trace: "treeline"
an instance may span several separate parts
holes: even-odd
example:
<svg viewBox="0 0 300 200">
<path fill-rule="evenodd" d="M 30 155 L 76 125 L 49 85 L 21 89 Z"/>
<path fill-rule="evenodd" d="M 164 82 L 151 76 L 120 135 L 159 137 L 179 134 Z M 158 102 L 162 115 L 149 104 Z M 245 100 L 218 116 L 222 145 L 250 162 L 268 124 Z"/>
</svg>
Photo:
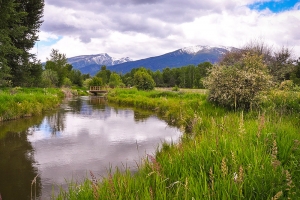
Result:
<svg viewBox="0 0 300 200">
<path fill-rule="evenodd" d="M 154 86 L 159 87 L 173 87 L 177 86 L 183 88 L 204 88 L 202 80 L 207 76 L 209 70 L 213 65 L 207 61 L 196 66 L 194 65 L 190 65 L 177 68 L 173 68 L 165 67 L 162 71 L 158 70 L 154 72 L 150 70 L 143 67 L 133 69 L 129 72 L 123 75 L 118 74 L 109 70 L 106 66 L 102 66 L 101 70 L 91 79 L 85 81 L 89 82 L 87 85 L 107 85 L 111 87 L 128 87 L 137 86 L 138 82 L 142 84 L 140 80 L 144 77 L 146 81 L 150 82 L 152 79 L 154 82 Z M 150 77 L 146 78 L 146 74 L 150 75 Z M 144 89 L 149 89 L 148 87 Z"/>
</svg>

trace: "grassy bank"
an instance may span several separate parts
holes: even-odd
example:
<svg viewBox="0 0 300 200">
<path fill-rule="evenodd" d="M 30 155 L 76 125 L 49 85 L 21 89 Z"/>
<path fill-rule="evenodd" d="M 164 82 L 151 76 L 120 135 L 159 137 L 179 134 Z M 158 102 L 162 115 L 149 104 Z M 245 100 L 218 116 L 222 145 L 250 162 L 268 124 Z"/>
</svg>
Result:
<svg viewBox="0 0 300 200">
<path fill-rule="evenodd" d="M 91 172 L 91 178 L 79 185 L 70 183 L 68 192 L 62 191 L 56 199 L 297 199 L 300 195 L 300 141 L 299 104 L 293 103 L 299 98 L 298 94 L 287 94 L 271 93 L 265 96 L 273 101 L 265 101 L 261 104 L 262 110 L 255 112 L 232 112 L 215 106 L 207 102 L 205 94 L 156 91 L 145 92 L 133 90 L 113 90 L 108 97 L 109 101 L 118 104 L 152 110 L 172 124 L 179 126 L 186 132 L 178 144 L 162 144 L 161 150 L 155 155 L 148 155 L 138 166 L 139 170 L 133 174 L 128 171 L 110 174 L 100 182 Z M 284 95 L 296 95 L 295 100 L 283 99 Z"/>
<path fill-rule="evenodd" d="M 60 101 L 64 94 L 58 89 L 48 88 L 42 89 L 44 88 L 0 88 L 0 121 L 10 120 L 15 119 L 41 114 L 43 111 L 48 110 L 55 108 L 59 105 Z"/>
</svg>

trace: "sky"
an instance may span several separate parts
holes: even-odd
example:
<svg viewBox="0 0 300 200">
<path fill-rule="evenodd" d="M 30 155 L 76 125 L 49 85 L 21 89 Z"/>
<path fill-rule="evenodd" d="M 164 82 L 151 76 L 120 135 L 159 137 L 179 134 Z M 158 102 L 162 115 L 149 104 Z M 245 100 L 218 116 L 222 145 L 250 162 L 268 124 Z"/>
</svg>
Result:
<svg viewBox="0 0 300 200">
<path fill-rule="evenodd" d="M 295 58 L 300 57 L 300 0 L 191 0 L 71 0 L 45 0 L 43 23 L 40 29 L 39 40 L 32 50 L 42 62 L 46 61 L 52 49 L 57 49 L 68 57 L 105 53 L 116 58 L 128 57 L 135 60 L 161 55 L 181 48 L 199 45 L 236 47 L 240 48 L 252 41 L 261 41 L 277 50 L 283 47 L 288 47 L 293 51 Z"/>
</svg>

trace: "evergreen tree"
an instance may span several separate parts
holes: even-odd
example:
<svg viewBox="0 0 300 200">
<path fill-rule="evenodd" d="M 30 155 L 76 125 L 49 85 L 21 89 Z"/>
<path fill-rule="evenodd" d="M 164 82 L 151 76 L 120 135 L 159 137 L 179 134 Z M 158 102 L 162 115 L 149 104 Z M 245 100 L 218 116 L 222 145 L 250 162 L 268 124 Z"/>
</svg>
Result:
<svg viewBox="0 0 300 200">
<path fill-rule="evenodd" d="M 37 73 L 33 71 L 33 68 L 30 69 L 35 60 L 34 55 L 29 53 L 29 50 L 33 48 L 35 43 L 38 38 L 38 32 L 40 27 L 42 23 L 41 19 L 43 15 L 44 0 L 11 0 L 13 7 L 8 10 L 8 15 L 14 14 L 5 23 L 6 29 L 11 30 L 8 33 L 9 41 L 12 47 L 10 52 L 9 50 L 6 57 L 7 63 L 10 68 L 10 72 L 13 85 L 28 85 L 27 81 Z M 39 72 L 40 70 L 38 67 L 37 69 Z M 4 1 L 10 1 L 8 0 L 1 0 Z"/>
<path fill-rule="evenodd" d="M 8 56 L 12 54 L 13 53 L 18 53 L 22 52 L 16 47 L 14 45 L 11 38 L 12 37 L 16 38 L 21 37 L 23 32 L 24 32 L 25 28 L 24 26 L 19 26 L 19 24 L 24 16 L 25 16 L 25 13 L 18 13 L 15 8 L 17 7 L 17 4 L 12 0 L 0 0 L 0 45 L 0 85 L 5 85 L 8 83 L 10 76 L 9 60 Z"/>
<path fill-rule="evenodd" d="M 109 86 L 112 88 L 118 87 L 124 85 L 120 76 L 120 75 L 114 72 L 112 73 L 111 73 L 109 82 Z"/>
<path fill-rule="evenodd" d="M 108 84 L 109 82 L 110 77 L 111 73 L 111 71 L 107 69 L 107 68 L 104 64 L 102 67 L 101 65 L 101 69 L 96 75 L 96 76 L 102 79 L 103 83 L 104 84 Z"/>
</svg>

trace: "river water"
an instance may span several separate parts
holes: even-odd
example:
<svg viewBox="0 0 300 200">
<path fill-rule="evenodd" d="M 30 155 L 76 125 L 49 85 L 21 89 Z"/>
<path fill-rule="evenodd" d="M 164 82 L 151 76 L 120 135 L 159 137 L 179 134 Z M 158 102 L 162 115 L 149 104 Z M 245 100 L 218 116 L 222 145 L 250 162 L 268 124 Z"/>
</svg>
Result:
<svg viewBox="0 0 300 200">
<path fill-rule="evenodd" d="M 63 102 L 57 111 L 48 113 L 42 116 L 0 123 L 0 193 L 3 200 L 9 199 L 29 199 L 36 196 L 36 199 L 50 199 L 52 194 L 57 192 L 60 187 L 66 188 L 69 181 L 81 181 L 86 177 L 90 178 L 90 171 L 98 178 L 106 175 L 109 169 L 113 170 L 118 166 L 121 170 L 126 167 L 133 171 L 137 171 L 137 165 L 146 154 L 153 155 L 161 143 L 165 141 L 169 143 L 178 141 L 181 133 L 177 128 L 171 127 L 164 121 L 146 111 L 138 111 L 126 108 L 119 108 L 109 105 L 100 97 L 79 97 L 81 98 L 68 99 Z M 36 182 L 33 181 L 36 176 Z"/>
</svg>

